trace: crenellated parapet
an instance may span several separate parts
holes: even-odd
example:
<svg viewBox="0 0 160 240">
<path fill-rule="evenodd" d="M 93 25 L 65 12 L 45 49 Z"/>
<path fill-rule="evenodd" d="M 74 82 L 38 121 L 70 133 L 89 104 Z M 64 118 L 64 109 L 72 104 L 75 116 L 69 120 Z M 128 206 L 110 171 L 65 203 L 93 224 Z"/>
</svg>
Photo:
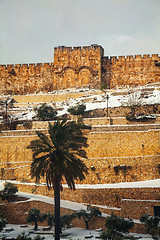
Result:
<svg viewBox="0 0 160 240">
<path fill-rule="evenodd" d="M 52 63 L 32 63 L 30 64 L 18 64 L 12 65 L 14 64 L 6 65 L 0 65 L 0 70 L 1 88 L 0 93 L 9 94 L 24 94 L 42 91 L 44 92 L 53 90 L 53 80 L 54 64 Z"/>
<path fill-rule="evenodd" d="M 62 46 L 54 48 L 54 60 L 55 72 L 53 84 L 55 89 L 75 88 L 84 87 L 90 87 L 99 88 L 101 83 L 101 59 L 104 53 L 104 52 L 103 48 L 99 45 L 90 45 L 92 46 L 74 47 L 73 48 Z"/>
<path fill-rule="evenodd" d="M 88 87 L 91 88 L 99 88 L 102 86 L 109 88 L 143 85 L 151 83 L 160 82 L 160 56 L 157 54 L 152 54 L 120 56 L 104 56 L 104 50 L 99 44 L 93 44 L 90 46 L 84 46 L 70 47 L 60 46 L 54 48 L 54 62 L 50 63 L 38 63 L 20 64 L 0 65 L 0 94 L 22 94 L 38 92 L 42 91 L 45 92 L 51 91 L 55 89 L 78 88 Z"/>
<path fill-rule="evenodd" d="M 60 53 L 62 52 L 66 52 L 79 51 L 83 51 L 81 52 L 85 51 L 87 52 L 88 51 L 99 50 L 100 48 L 100 52 L 101 50 L 103 54 L 104 51 L 101 45 L 95 44 L 90 45 L 92 46 L 84 46 L 70 47 L 62 46 L 54 47 L 54 54 Z"/>
<path fill-rule="evenodd" d="M 120 56 L 111 56 L 109 57 L 107 56 L 108 59 L 113 60 L 121 60 L 128 59 L 126 60 L 138 59 L 143 59 L 141 60 L 146 59 L 150 58 L 148 59 L 153 60 L 159 59 L 160 61 L 160 56 L 157 54 L 150 54 L 152 55 L 148 54 L 143 54 L 145 55 L 134 55 Z"/>
<path fill-rule="evenodd" d="M 134 55 L 122 56 L 116 57 L 118 56 L 113 56 L 109 58 L 107 58 L 106 69 L 105 69 L 107 73 L 105 77 L 106 78 L 106 82 L 108 81 L 107 76 L 110 76 L 109 80 L 109 84 L 111 88 L 118 87 L 125 87 L 132 86 L 132 87 L 140 85 L 145 85 L 151 83 L 160 82 L 160 56 L 157 54 L 148 55 L 150 54 L 145 54 L 143 55 Z"/>
</svg>

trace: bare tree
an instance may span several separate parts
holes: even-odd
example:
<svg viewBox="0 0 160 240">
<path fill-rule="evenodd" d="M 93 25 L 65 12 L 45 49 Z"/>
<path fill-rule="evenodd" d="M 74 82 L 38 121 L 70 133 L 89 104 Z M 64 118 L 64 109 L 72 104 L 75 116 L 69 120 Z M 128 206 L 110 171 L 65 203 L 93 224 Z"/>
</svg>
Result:
<svg viewBox="0 0 160 240">
<path fill-rule="evenodd" d="M 138 108 L 144 104 L 141 96 L 140 92 L 128 92 L 128 95 L 126 95 L 122 98 L 121 103 L 122 106 L 126 106 L 130 108 L 131 110 L 131 115 L 134 119 L 136 111 L 136 108 Z"/>
</svg>

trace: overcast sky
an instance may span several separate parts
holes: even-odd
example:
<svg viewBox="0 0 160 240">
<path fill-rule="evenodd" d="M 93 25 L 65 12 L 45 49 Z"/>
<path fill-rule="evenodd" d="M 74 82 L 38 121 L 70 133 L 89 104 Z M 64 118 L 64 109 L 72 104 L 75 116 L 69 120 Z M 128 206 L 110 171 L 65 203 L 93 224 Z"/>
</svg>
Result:
<svg viewBox="0 0 160 240">
<path fill-rule="evenodd" d="M 0 64 L 43 62 L 53 62 L 54 58 L 54 47 L 62 45 L 67 46 L 87 46 L 93 44 L 100 44 L 104 48 L 106 56 L 114 56 L 142 54 L 160 54 L 160 0 L 0 0 Z"/>
</svg>

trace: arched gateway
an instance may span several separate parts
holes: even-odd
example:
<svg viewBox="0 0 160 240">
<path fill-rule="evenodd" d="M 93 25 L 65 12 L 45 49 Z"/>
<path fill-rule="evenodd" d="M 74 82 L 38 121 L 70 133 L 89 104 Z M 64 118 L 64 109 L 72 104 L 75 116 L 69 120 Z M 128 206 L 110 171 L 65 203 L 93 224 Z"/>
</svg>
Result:
<svg viewBox="0 0 160 240">
<path fill-rule="evenodd" d="M 96 88 L 100 87 L 101 77 L 101 57 L 103 50 L 104 49 L 100 46 L 96 45 L 97 46 L 83 47 L 84 48 L 79 47 L 71 48 L 63 47 L 59 47 L 54 49 L 54 61 L 55 71 L 53 83 L 55 89 L 75 88 L 92 87 Z"/>
<path fill-rule="evenodd" d="M 50 63 L 40 63 L 18 64 L 0 65 L 0 94 L 24 94 L 38 92 L 46 92 L 56 90 L 71 88 L 96 88 L 105 87 L 109 88 L 128 87 L 142 86 L 147 84 L 160 82 L 160 58 L 158 54 L 146 55 L 148 54 L 143 55 L 111 57 L 104 56 L 104 49 L 99 45 L 95 45 L 78 47 L 66 47 L 62 46 L 54 48 L 54 62 Z"/>
</svg>

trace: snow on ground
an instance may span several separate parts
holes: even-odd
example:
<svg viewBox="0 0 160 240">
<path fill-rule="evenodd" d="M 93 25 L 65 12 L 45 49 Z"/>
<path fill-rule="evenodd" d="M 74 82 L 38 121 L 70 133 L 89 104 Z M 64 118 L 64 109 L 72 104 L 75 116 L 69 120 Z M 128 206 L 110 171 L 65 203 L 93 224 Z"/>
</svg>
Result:
<svg viewBox="0 0 160 240">
<path fill-rule="evenodd" d="M 160 187 L 160 179 L 156 179 L 152 180 L 141 181 L 129 182 L 124 182 L 108 184 L 76 184 L 76 189 L 80 189 L 84 188 L 89 189 L 96 189 L 113 188 L 147 188 L 155 188 Z M 15 184 L 35 185 L 35 183 L 23 183 L 18 181 L 10 180 L 8 181 L 11 182 Z M 1 180 L 0 181 L 0 191 L 3 187 L 3 185 L 5 181 Z M 63 184 L 63 187 L 65 188 L 69 187 L 65 184 Z M 44 183 L 40 184 L 36 184 L 39 185 L 47 185 Z"/>
<path fill-rule="evenodd" d="M 19 234 L 25 233 L 25 235 L 28 235 L 33 238 L 37 236 L 38 234 L 48 240 L 53 240 L 53 234 L 52 234 L 54 230 L 44 232 L 43 229 L 45 227 L 39 226 L 38 232 L 34 232 L 33 227 L 32 225 L 23 225 L 7 224 L 3 231 L 0 233 L 0 237 L 4 236 L 9 238 L 13 237 L 17 237 L 18 233 Z M 71 228 L 63 231 L 61 239 L 68 240 L 68 239 L 77 240 L 84 240 L 86 236 L 87 237 L 92 237 L 89 239 L 96 240 L 99 235 L 100 237 L 100 233 L 99 229 L 95 230 L 87 230 L 79 228 Z M 149 238 L 149 235 L 141 234 L 131 234 L 131 236 L 141 237 L 139 238 L 142 240 L 151 240 L 153 239 Z M 12 228 L 12 231 L 8 232 L 6 231 L 10 229 L 11 230 Z"/>
<path fill-rule="evenodd" d="M 50 240 L 52 239 L 53 240 L 53 229 L 50 231 L 43 231 L 43 228 L 45 227 L 39 226 L 39 227 L 37 232 L 34 231 L 32 225 L 23 225 L 7 224 L 7 225 L 4 229 L 0 234 L 0 236 L 5 236 L 9 238 L 10 237 L 15 237 L 19 234 L 25 233 L 25 235 L 29 235 L 28 234 L 33 238 L 37 236 L 38 234 L 42 236 L 40 237 L 45 237 L 45 239 Z M 95 237 L 100 235 L 100 233 L 96 231 L 92 230 L 87 230 L 79 228 L 71 228 L 63 231 L 62 235 L 64 240 L 66 239 L 70 239 L 74 240 L 79 239 L 85 239 L 85 236 L 94 236 L 90 239 L 96 239 Z M 10 232 L 5 231 L 5 229 L 15 229 Z"/>
<path fill-rule="evenodd" d="M 142 181 L 130 182 L 111 183 L 105 184 L 76 184 L 76 189 L 80 189 L 84 188 L 89 189 L 96 189 L 113 188 L 149 188 L 159 188 L 160 186 L 160 178 L 158 178 L 158 179 Z M 18 181 L 10 180 L 8 181 L 11 182 L 15 184 L 35 185 L 35 183 L 23 183 Z M 6 182 L 4 180 L 0 180 L 0 190 L 4 189 L 3 188 L 3 184 Z M 64 189 L 69 187 L 65 184 L 63 184 Z M 36 184 L 39 185 L 47 185 L 44 183 L 40 183 L 42 184 Z"/>
<path fill-rule="evenodd" d="M 131 95 L 133 91 L 133 89 L 127 89 L 107 90 L 105 94 L 98 90 L 80 89 L 73 89 L 71 90 L 67 90 L 55 91 L 51 93 L 47 93 L 47 95 L 61 94 L 65 94 L 69 92 L 84 92 L 84 95 L 82 97 L 66 99 L 65 101 L 57 102 L 52 103 L 54 102 L 47 103 L 56 109 L 57 108 L 61 108 L 61 110 L 57 110 L 57 116 L 61 116 L 67 113 L 67 109 L 71 106 L 75 106 L 74 105 L 79 102 L 82 102 L 86 104 L 86 111 L 98 109 L 103 109 L 107 107 L 107 100 L 106 96 L 108 95 L 109 99 L 108 100 L 108 106 L 109 108 L 118 107 L 122 105 L 122 104 L 125 105 L 123 101 L 127 102 Z M 134 90 L 135 93 L 140 96 L 143 105 L 144 104 L 153 104 L 157 103 L 160 104 L 160 84 L 157 83 L 157 85 L 140 87 L 140 88 Z M 35 104 L 28 103 L 28 105 L 23 106 L 19 109 L 19 113 L 15 113 L 15 118 L 21 120 L 31 120 L 35 115 L 35 113 L 33 109 L 35 105 Z M 37 107 L 43 104 L 41 103 L 36 103 Z M 21 110 L 25 108 L 26 110 L 24 111 Z M 32 95 L 37 95 L 35 94 L 29 94 Z"/>
<path fill-rule="evenodd" d="M 86 184 L 82 184 L 76 185 L 76 188 L 79 189 L 95 189 L 114 188 L 136 188 L 151 187 L 160 188 L 160 179 L 156 179 L 154 180 L 142 181 L 132 182 L 128 182 L 109 184 L 96 184 L 92 185 Z M 29 201 L 33 200 L 38 201 L 47 202 L 45 203 L 53 204 L 53 198 L 47 197 L 48 196 L 37 195 L 26 193 L 18 192 L 18 195 L 22 197 L 26 197 L 29 198 Z M 86 209 L 86 205 L 84 205 L 80 203 L 73 202 L 66 200 L 61 200 L 61 207 L 69 209 L 74 210 Z M 35 185 L 35 183 L 23 183 L 16 181 L 10 181 L 10 180 L 7 182 L 11 182 L 17 184 L 24 184 Z M 5 181 L 0 180 L 0 189 L 1 191 L 4 187 L 4 185 Z M 67 185 L 64 185 L 62 186 L 67 187 Z M 103 216 L 107 216 L 105 213 Z"/>
<path fill-rule="evenodd" d="M 56 103 L 56 107 L 63 107 L 63 109 L 58 111 L 58 116 L 62 115 L 67 113 L 68 106 L 73 106 L 79 102 L 84 102 L 86 105 L 86 110 L 92 110 L 100 108 L 106 108 L 107 105 L 106 94 L 109 96 L 108 107 L 117 107 L 121 106 L 124 98 L 127 99 L 128 95 L 125 94 L 130 91 L 118 90 L 113 92 L 109 90 L 105 95 L 105 93 L 97 95 L 97 93 L 101 91 L 95 90 L 95 96 L 92 89 L 92 95 L 89 89 L 83 90 L 83 92 L 88 93 L 88 96 L 80 97 L 76 99 L 68 99 L 65 101 Z M 99 184 L 91 185 L 87 184 L 83 185 L 76 185 L 77 189 L 83 188 L 90 189 L 115 188 L 129 188 L 156 187 L 160 187 L 160 178 L 155 180 L 144 181 L 136 182 L 128 182 L 109 184 Z M 142 98 L 143 104 L 149 104 L 160 103 L 160 90 L 155 88 L 151 91 L 148 89 L 153 86 L 145 86 L 137 90 L 141 95 L 142 91 L 147 91 Z M 79 239 L 79 240 L 83 239 L 87 236 L 93 235 L 92 239 L 96 239 L 100 232 L 94 231 L 86 230 L 78 228 L 71 228 L 63 232 L 70 235 L 66 238 L 63 237 L 63 239 Z M 29 227 L 23 226 L 7 224 L 6 228 L 14 228 L 15 230 L 10 232 L 6 232 L 5 229 L 0 233 L 0 236 L 15 237 L 19 234 L 23 232 L 27 234 L 34 228 L 30 225 L 27 226 Z M 29 198 L 28 202 L 32 200 L 42 201 L 48 203 L 53 204 L 53 198 L 51 198 L 39 195 L 35 195 L 26 193 L 18 192 L 18 195 Z M 86 209 L 86 206 L 82 204 L 65 200 L 61 200 L 61 206 L 65 208 L 71 209 L 73 210 Z M 27 113 L 24 112 L 15 114 L 18 119 L 29 120 L 33 118 L 35 114 L 33 110 L 32 106 L 29 105 Z M 148 235 L 140 235 L 142 240 L 151 240 Z M 53 93 L 47 93 L 50 94 L 64 94 L 69 91 L 56 91 Z M 53 239 L 52 233 L 49 235 L 43 235 L 47 240 Z M 3 185 L 4 181 L 0 181 L 0 190 L 3 189 Z M 82 91 L 82 89 L 76 89 L 72 91 L 78 92 Z M 29 235 L 32 237 L 37 236 L 34 234 Z M 104 218 L 108 214 L 103 214 Z M 14 183 L 20 183 L 15 181 L 14 181 Z M 65 184 L 64 187 L 68 187 Z M 39 228 L 42 230 L 42 227 Z"/>
<path fill-rule="evenodd" d="M 160 188 L 160 179 L 156 179 L 154 180 L 143 181 L 131 182 L 116 183 L 110 184 L 96 184 L 92 185 L 86 184 L 82 184 L 76 185 L 76 189 L 95 189 L 114 188 L 148 188 L 146 187 Z M 33 200 L 38 201 L 42 201 L 51 204 L 53 204 L 53 198 L 47 197 L 48 196 L 37 195 L 26 193 L 18 192 L 18 195 L 22 197 L 26 197 L 30 199 L 29 201 Z M 75 210 L 86 209 L 86 206 L 82 204 L 65 200 L 61 200 L 61 207 L 71 209 L 71 210 Z M 17 184 L 35 185 L 35 183 L 23 183 L 16 181 L 10 181 L 9 179 L 9 183 L 10 182 Z M 0 190 L 2 190 L 4 186 L 5 181 L 0 180 Z M 63 185 L 63 187 L 67 187 L 67 185 Z M 102 215 L 105 216 L 106 216 L 106 214 Z"/>
<path fill-rule="evenodd" d="M 67 100 L 69 106 L 73 106 L 77 103 L 80 102 L 84 102 L 86 105 L 86 111 L 98 109 L 103 109 L 107 107 L 107 103 L 106 94 L 102 93 L 104 94 L 94 95 L 92 95 L 88 97 L 80 97 L 76 99 Z M 107 94 L 109 97 L 108 102 L 108 106 L 109 108 L 118 107 L 122 105 L 124 100 L 125 99 L 126 103 L 128 98 L 129 100 L 129 94 L 125 95 L 125 92 L 120 90 L 118 91 L 116 95 L 115 92 L 108 92 Z M 160 90 L 154 90 L 150 92 L 145 95 L 147 96 L 141 97 L 142 103 L 143 104 L 151 104 L 160 103 Z M 63 105 L 63 110 L 59 110 L 57 115 L 59 116 L 67 113 L 68 106 L 67 105 Z M 137 94 L 141 96 L 141 90 L 139 90 L 138 89 Z"/>
<path fill-rule="evenodd" d="M 160 187 L 160 179 L 156 179 L 154 180 L 145 181 L 137 182 L 115 183 L 113 184 L 105 184 L 85 185 L 76 185 L 76 188 L 117 188 L 140 187 L 138 188 L 145 187 Z M 96 238 L 99 234 L 99 232 L 92 230 L 86 230 L 78 228 L 70 228 L 72 229 L 68 229 L 63 232 L 65 234 L 69 234 L 67 238 L 63 237 L 63 239 L 81 240 L 86 238 L 84 237 L 86 236 L 94 236 L 90 239 L 96 239 Z M 0 233 L 0 236 L 14 237 L 23 232 L 27 234 L 31 231 L 32 233 L 33 227 L 34 226 L 28 225 L 28 227 L 24 226 L 14 225 L 8 224 L 5 229 Z M 32 200 L 45 202 L 51 204 L 53 204 L 53 198 L 48 197 L 40 195 L 29 194 L 29 193 L 18 192 L 18 196 L 29 198 L 28 202 L 29 201 L 33 201 Z M 78 203 L 65 200 L 61 200 L 61 207 L 69 209 L 74 210 L 86 209 L 86 205 L 85 205 Z M 148 235 L 140 235 L 134 234 L 134 235 L 142 237 L 141 239 L 144 240 L 151 240 Z M 51 233 L 49 234 L 40 235 L 43 236 L 48 240 L 53 239 L 53 237 Z M 0 190 L 2 190 L 4 186 L 4 181 L 0 180 Z M 16 229 L 14 231 L 8 232 L 5 231 L 6 228 L 8 229 L 12 228 Z M 33 234 L 33 232 L 30 236 L 33 237 L 37 235 Z M 18 184 L 20 182 L 14 181 L 10 181 Z M 108 215 L 103 213 L 102 216 L 105 217 Z M 135 222 L 139 222 L 138 220 L 134 220 Z M 42 227 L 40 227 L 41 233 L 42 231 Z M 29 184 L 33 184 L 35 183 L 31 183 Z M 66 187 L 68 186 L 63 186 Z"/>
<path fill-rule="evenodd" d="M 29 198 L 28 202 L 29 201 L 39 201 L 44 202 L 50 204 L 54 204 L 54 202 L 53 198 L 45 196 L 40 195 L 36 195 L 23 192 L 18 192 L 17 196 L 18 195 L 20 197 Z M 82 209 L 86 210 L 87 207 L 82 204 L 74 202 L 73 202 L 66 200 L 62 200 L 61 198 L 61 206 L 62 208 L 66 208 L 71 210 L 75 210 L 76 211 Z"/>
<path fill-rule="evenodd" d="M 91 189 L 95 189 L 110 188 L 141 188 L 154 187 L 152 188 L 156 187 L 160 187 L 160 179 L 156 179 L 154 180 L 141 181 L 133 182 L 125 182 L 109 184 L 96 184 L 92 185 L 86 184 L 80 185 L 82 184 L 76 185 L 77 190 L 78 189 L 83 188 Z M 64 185 L 62 186 L 66 187 L 68 186 Z"/>
</svg>

